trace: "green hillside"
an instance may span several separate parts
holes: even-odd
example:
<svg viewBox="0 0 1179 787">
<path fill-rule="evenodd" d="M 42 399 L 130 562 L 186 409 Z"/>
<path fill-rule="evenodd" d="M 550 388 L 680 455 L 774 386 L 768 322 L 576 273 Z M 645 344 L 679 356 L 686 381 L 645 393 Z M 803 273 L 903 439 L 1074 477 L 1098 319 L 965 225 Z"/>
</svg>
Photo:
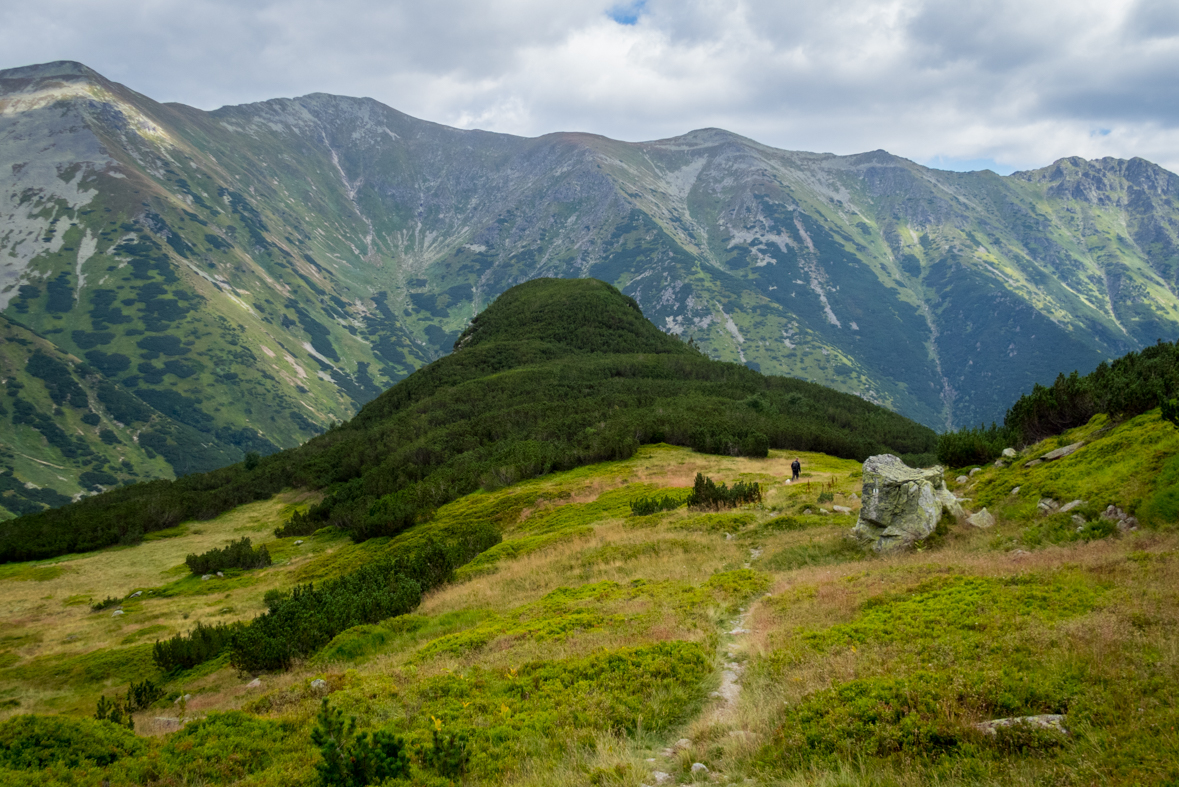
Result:
<svg viewBox="0 0 1179 787">
<path fill-rule="evenodd" d="M 0 441 L 26 447 L 2 462 L 20 487 L 30 482 L 62 496 L 107 489 L 121 481 L 187 473 L 301 444 L 450 349 L 472 317 L 512 285 L 539 277 L 598 278 L 625 292 L 663 330 L 693 341 L 709 357 L 854 393 L 938 430 L 998 420 L 1017 395 L 1065 368 L 1088 372 L 1101 362 L 1178 335 L 1179 177 L 1143 160 L 1068 160 L 1012 176 L 934 171 L 881 151 L 845 156 L 777 150 L 716 128 L 638 144 L 567 132 L 533 139 L 449 128 L 406 116 L 375 101 L 319 94 L 205 111 L 154 101 L 73 62 L 0 71 L 0 314 L 87 367 L 86 378 L 119 386 L 152 410 L 165 467 L 131 461 L 135 470 L 96 476 L 92 463 L 0 416 Z M 41 390 L 40 378 L 18 365 L 3 372 L 30 391 Z M 97 455 L 110 454 L 95 432 L 77 435 Z M 118 418 L 100 401 L 91 407 L 105 422 Z M 58 467 L 61 480 L 45 485 L 45 463 Z"/>
<path fill-rule="evenodd" d="M 204 519 L 291 487 L 324 491 L 325 498 L 292 526 L 308 534 L 329 523 L 350 533 L 355 540 L 394 535 L 427 518 L 437 507 L 480 488 L 494 489 L 529 478 L 590 463 L 631 457 L 641 444 L 666 442 L 714 454 L 764 456 L 771 447 L 816 451 L 857 459 L 887 451 L 929 461 L 937 439 L 932 431 L 862 399 L 798 380 L 764 376 L 744 366 L 714 361 L 646 321 L 636 302 L 597 280 L 538 279 L 512 288 L 476 318 L 457 341 L 458 350 L 418 371 L 364 407 L 356 417 L 297 448 L 208 473 L 126 486 L 67 506 L 0 523 L 0 561 L 42 558 L 129 542 L 194 518 Z"/>
</svg>

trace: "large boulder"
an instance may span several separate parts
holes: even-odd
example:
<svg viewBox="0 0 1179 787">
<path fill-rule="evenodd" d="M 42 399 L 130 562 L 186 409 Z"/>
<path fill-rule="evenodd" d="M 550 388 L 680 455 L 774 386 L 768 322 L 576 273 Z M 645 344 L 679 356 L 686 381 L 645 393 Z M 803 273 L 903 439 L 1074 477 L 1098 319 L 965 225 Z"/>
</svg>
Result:
<svg viewBox="0 0 1179 787">
<path fill-rule="evenodd" d="M 880 553 L 901 549 L 926 538 L 933 533 L 945 510 L 960 519 L 964 516 L 959 502 L 945 487 L 942 468 L 913 469 L 894 455 L 871 456 L 863 465 L 862 506 L 858 520 L 852 532 L 861 542 Z"/>
</svg>

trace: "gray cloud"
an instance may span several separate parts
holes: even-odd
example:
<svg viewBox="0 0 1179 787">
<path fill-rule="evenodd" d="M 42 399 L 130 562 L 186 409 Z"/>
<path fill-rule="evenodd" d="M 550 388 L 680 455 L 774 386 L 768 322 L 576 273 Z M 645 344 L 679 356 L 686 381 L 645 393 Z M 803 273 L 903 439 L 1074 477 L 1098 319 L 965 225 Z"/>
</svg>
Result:
<svg viewBox="0 0 1179 787">
<path fill-rule="evenodd" d="M 371 96 L 410 114 L 444 123 L 531 135 L 560 130 L 584 130 L 625 139 L 651 139 L 716 125 L 779 147 L 849 153 L 882 147 L 901 155 L 946 166 L 967 162 L 996 162 L 1001 169 L 1041 166 L 1063 155 L 1145 157 L 1179 171 L 1179 6 L 1169 0 L 1044 2 L 924 0 L 650 0 L 640 4 L 585 0 L 437 0 L 431 3 L 378 0 L 292 1 L 206 0 L 43 0 L 0 7 L 0 29 L 7 31 L 0 68 L 59 59 L 75 59 L 158 100 L 180 101 L 205 108 L 318 91 Z M 626 6 L 635 24 L 619 24 L 610 15 Z"/>
</svg>

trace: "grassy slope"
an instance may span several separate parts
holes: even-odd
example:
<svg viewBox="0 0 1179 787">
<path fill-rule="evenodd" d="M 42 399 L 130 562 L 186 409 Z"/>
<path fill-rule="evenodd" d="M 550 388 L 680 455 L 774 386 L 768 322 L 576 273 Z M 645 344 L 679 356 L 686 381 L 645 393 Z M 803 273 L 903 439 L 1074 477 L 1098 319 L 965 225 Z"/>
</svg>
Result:
<svg viewBox="0 0 1179 787">
<path fill-rule="evenodd" d="M 858 464 L 804 453 L 804 484 L 783 484 L 792 455 L 776 451 L 763 460 L 704 456 L 668 446 L 645 446 L 629 461 L 596 465 L 462 498 L 439 510 L 435 525 L 492 518 L 503 527 L 504 543 L 462 570 L 460 580 L 429 595 L 415 614 L 345 632 L 316 657 L 283 675 L 263 675 L 261 689 L 219 665 L 170 680 L 169 690 L 189 692 L 188 718 L 240 707 L 261 719 L 262 732 L 239 720 L 213 749 L 191 746 L 201 727 L 151 740 L 142 755 L 100 772 L 115 785 L 154 777 L 166 785 L 206 768 L 208 783 L 288 784 L 309 781 L 316 756 L 307 739 L 319 698 L 310 681 L 325 678 L 332 703 L 357 716 L 362 728 L 385 727 L 424 743 L 436 717 L 446 730 L 472 731 L 469 784 L 650 785 L 654 769 L 691 782 L 691 763 L 702 762 L 726 779 L 778 784 L 1147 783 L 1177 777 L 1174 686 L 1179 673 L 1176 621 L 1179 581 L 1174 520 L 1119 537 L 1078 537 L 1044 525 L 1024 501 L 1084 493 L 1093 505 L 1115 502 L 1140 513 L 1167 496 L 1166 455 L 1179 437 L 1153 413 L 1106 430 L 1102 420 L 1031 450 L 1012 468 L 985 468 L 964 491 L 1000 515 L 994 530 L 959 527 L 924 551 L 887 559 L 865 558 L 843 539 L 853 516 L 814 514 L 821 489 L 854 510 Z M 6 566 L 0 592 L 19 609 L 4 621 L 10 664 L 0 675 L 3 711 L 86 711 L 98 696 L 144 674 L 134 632 L 250 614 L 265 588 L 334 575 L 385 549 L 384 539 L 353 545 L 308 539 L 309 558 L 264 535 L 293 497 L 251 506 L 142 546 L 40 564 Z M 244 533 L 270 545 L 278 563 L 251 585 L 228 578 L 215 595 L 152 597 L 129 605 L 119 621 L 76 605 L 73 597 L 168 583 L 183 554 Z M 684 489 L 698 470 L 720 480 L 760 480 L 770 485 L 763 504 L 721 514 L 677 511 L 635 519 L 628 501 L 655 491 Z M 968 727 L 975 720 L 1065 711 L 1071 735 L 985 738 Z M 139 731 L 156 736 L 175 728 L 176 708 L 166 700 L 138 716 Z M 1023 470 L 1022 462 L 1078 437 L 1089 445 L 1068 459 Z M 725 687 L 724 669 L 740 673 L 743 689 L 732 703 L 708 693 Z M 100 650 L 83 660 L 71 657 L 75 633 Z M 8 773 L 14 783 L 52 783 L 53 774 Z M 667 755 L 662 748 L 683 736 L 692 743 Z"/>
</svg>

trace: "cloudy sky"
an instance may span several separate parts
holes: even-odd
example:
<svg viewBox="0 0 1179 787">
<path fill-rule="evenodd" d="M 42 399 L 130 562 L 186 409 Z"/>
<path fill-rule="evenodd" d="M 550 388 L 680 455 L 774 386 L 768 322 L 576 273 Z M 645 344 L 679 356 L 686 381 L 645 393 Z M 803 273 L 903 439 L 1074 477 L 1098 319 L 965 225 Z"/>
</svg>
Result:
<svg viewBox="0 0 1179 787">
<path fill-rule="evenodd" d="M 1042 166 L 1064 155 L 1144 157 L 1179 172 L 1179 1 L 1167 0 L 625 0 L 621 4 L 594 0 L 283 0 L 7 0 L 0 4 L 0 68 L 64 59 L 77 60 L 153 98 L 206 108 L 319 91 L 372 97 L 412 115 L 446 124 L 529 135 L 565 130 L 589 131 L 627 140 L 655 139 L 715 125 L 781 148 L 849 153 L 882 148 L 929 165 L 953 169 L 991 168 L 999 172 Z"/>
</svg>

